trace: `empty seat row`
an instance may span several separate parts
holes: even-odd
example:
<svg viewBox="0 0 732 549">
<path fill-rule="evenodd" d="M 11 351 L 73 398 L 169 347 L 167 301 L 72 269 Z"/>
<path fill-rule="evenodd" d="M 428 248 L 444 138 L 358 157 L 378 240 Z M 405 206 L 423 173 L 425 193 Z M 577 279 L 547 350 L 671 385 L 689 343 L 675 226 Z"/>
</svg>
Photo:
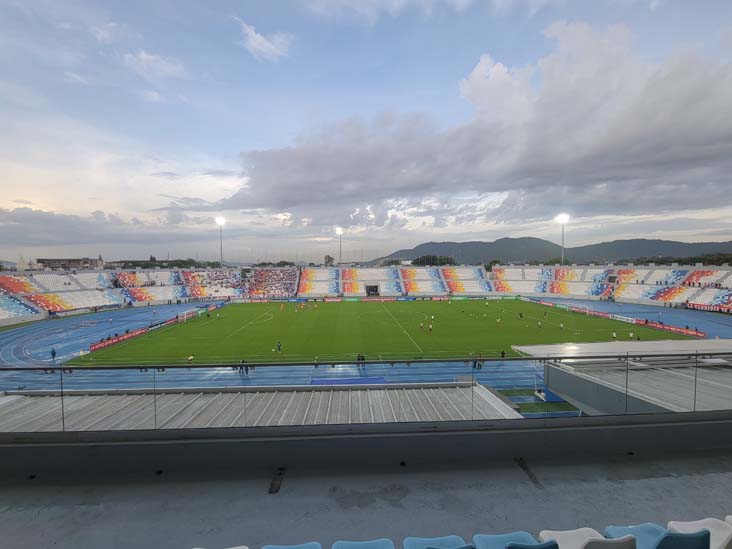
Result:
<svg viewBox="0 0 732 549">
<path fill-rule="evenodd" d="M 608 526 L 602 534 L 593 528 L 581 528 L 573 530 L 542 530 L 537 539 L 529 532 L 521 531 L 504 534 L 478 534 L 473 536 L 472 544 L 468 544 L 462 537 L 455 535 L 439 537 L 406 537 L 402 543 L 403 549 L 732 549 L 732 514 L 724 520 L 709 518 L 688 522 L 670 521 L 666 527 L 653 523 L 647 523 L 631 526 Z M 367 541 L 336 541 L 331 549 L 395 549 L 395 544 L 389 539 L 381 538 Z M 266 545 L 261 549 L 323 549 L 319 542 L 309 542 L 298 545 Z M 229 549 L 248 549 L 245 545 Z"/>
</svg>

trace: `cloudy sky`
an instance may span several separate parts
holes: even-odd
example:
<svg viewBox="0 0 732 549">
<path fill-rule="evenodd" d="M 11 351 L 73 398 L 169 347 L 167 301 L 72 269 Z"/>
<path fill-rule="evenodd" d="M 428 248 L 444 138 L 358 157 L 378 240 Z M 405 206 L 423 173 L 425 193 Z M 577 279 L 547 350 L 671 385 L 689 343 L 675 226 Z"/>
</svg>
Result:
<svg viewBox="0 0 732 549">
<path fill-rule="evenodd" d="M 317 259 L 338 249 L 334 228 L 344 226 L 344 260 L 368 258 L 430 240 L 491 240 L 505 236 L 539 236 L 557 241 L 559 232 L 552 218 L 562 210 L 572 214 L 568 246 L 631 236 L 693 240 L 732 240 L 732 2 L 696 0 L 439 0 L 162 1 L 0 0 L 0 258 L 104 254 L 105 258 L 164 256 L 218 257 L 218 233 L 213 217 L 225 215 L 225 257 L 230 260 Z"/>
</svg>

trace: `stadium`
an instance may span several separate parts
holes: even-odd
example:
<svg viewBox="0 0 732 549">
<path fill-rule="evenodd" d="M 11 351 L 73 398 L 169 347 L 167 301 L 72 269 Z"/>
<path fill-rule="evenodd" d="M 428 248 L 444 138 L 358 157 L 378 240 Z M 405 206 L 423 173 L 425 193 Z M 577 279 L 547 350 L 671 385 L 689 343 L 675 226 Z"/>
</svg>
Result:
<svg viewBox="0 0 732 549">
<path fill-rule="evenodd" d="M 732 2 L 720 0 L 337 0 L 101 2 L 97 0 L 10 0 L 1 3 L 0 183 L 0 549 L 732 549 Z"/>
<path fill-rule="evenodd" d="M 567 449 L 590 456 L 618 451 L 604 433 L 631 419 L 620 445 L 644 453 L 660 447 L 659 435 L 670 428 L 703 446 L 706 435 L 675 422 L 656 425 L 646 418 L 708 414 L 714 422 L 729 411 L 732 355 L 731 270 L 727 267 L 635 265 L 495 266 L 320 267 L 21 271 L 0 273 L 2 328 L 0 335 L 0 427 L 7 442 L 5 474 L 62 478 L 80 464 L 92 477 L 112 467 L 121 474 L 134 474 L 157 462 L 179 474 L 213 459 L 209 445 L 236 437 L 240 444 L 216 451 L 217 469 L 245 463 L 247 470 L 269 472 L 277 463 L 269 493 L 277 493 L 287 467 L 306 468 L 325 459 L 324 449 L 303 442 L 328 436 L 328 447 L 353 465 L 367 468 L 412 464 L 429 468 L 417 475 L 455 475 L 476 458 L 502 460 L 521 452 L 515 462 L 537 484 L 524 459 L 540 460 L 563 454 Z M 702 546 L 723 548 L 729 526 L 711 519 L 699 524 L 673 526 L 681 531 L 712 530 L 716 545 L 702 538 Z M 195 433 L 200 442 L 165 457 L 149 458 L 159 443 L 174 449 L 181 433 Z M 410 438 L 409 448 L 383 435 L 420 432 L 422 426 L 432 432 L 429 439 Z M 436 441 L 468 429 L 458 455 Z M 543 424 L 539 454 L 522 434 L 535 432 L 537 420 Z M 37 452 L 38 444 L 54 443 L 53 467 Z M 540 532 L 551 543 L 563 536 L 598 536 L 580 533 Z M 508 540 L 538 543 L 530 534 L 511 534 Z M 621 537 L 650 535 L 646 531 L 629 529 Z M 354 433 L 371 442 L 354 445 Z M 476 535 L 475 546 L 493 541 Z M 443 470 L 445 461 L 464 464 Z M 282 452 L 294 452 L 296 459 L 283 458 Z M 559 455 L 545 445 L 563 447 Z M 263 445 L 261 436 L 277 436 Z"/>
<path fill-rule="evenodd" d="M 427 387 L 462 386 L 471 397 L 477 389 L 509 417 L 559 417 L 597 414 L 604 404 L 591 402 L 582 390 L 550 386 L 556 369 L 579 378 L 580 366 L 565 367 L 562 357 L 641 354 L 624 362 L 625 368 L 657 369 L 655 355 L 671 354 L 675 373 L 681 356 L 718 353 L 724 362 L 732 323 L 727 316 L 732 295 L 725 282 L 732 274 L 727 268 L 638 266 L 586 266 L 522 267 L 511 265 L 486 267 L 329 267 L 180 270 L 13 272 L 0 275 L 4 321 L 0 359 L 8 374 L 2 389 L 33 397 L 33 391 L 50 391 L 60 380 L 47 369 L 59 366 L 65 391 L 137 389 L 149 385 L 149 368 L 156 369 L 153 389 L 236 387 L 256 392 L 273 386 L 294 393 L 347 387 L 347 395 L 369 394 L 371 387 L 398 389 L 423 384 Z M 723 403 L 697 384 L 692 404 L 684 397 L 669 410 L 715 409 Z M 52 416 L 32 425 L 26 410 L 7 429 L 56 430 L 59 418 Z M 256 420 L 263 424 L 310 422 L 310 417 L 289 418 L 285 408 Z M 413 418 L 453 419 L 454 413 L 440 405 L 426 416 L 412 409 Z M 638 405 L 666 407 L 650 396 L 638 377 Z M 223 403 L 213 402 L 188 419 L 195 426 L 205 421 L 209 410 Z M 472 406 L 461 418 L 490 417 Z M 325 412 L 325 423 L 337 422 L 343 411 Z M 126 427 L 147 428 L 151 417 L 141 416 L 138 424 L 121 424 Z M 608 359 L 581 359 L 579 363 L 602 366 Z M 631 386 L 611 388 L 630 397 Z M 401 421 L 400 413 L 391 412 L 391 421 Z M 86 428 L 105 423 L 103 417 Z"/>
</svg>

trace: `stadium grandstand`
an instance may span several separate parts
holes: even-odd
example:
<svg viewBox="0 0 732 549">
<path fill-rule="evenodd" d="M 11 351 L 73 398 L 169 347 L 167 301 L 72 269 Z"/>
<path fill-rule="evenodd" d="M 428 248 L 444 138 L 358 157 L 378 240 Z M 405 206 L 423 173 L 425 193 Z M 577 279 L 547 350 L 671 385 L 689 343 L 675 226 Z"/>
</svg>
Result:
<svg viewBox="0 0 732 549">
<path fill-rule="evenodd" d="M 13 297 L 12 303 L 7 297 L 0 308 L 7 317 L 23 321 L 24 316 L 37 315 L 36 310 L 54 313 L 141 304 L 158 304 L 194 299 L 235 299 L 353 297 L 402 297 L 520 295 L 529 296 L 558 296 L 591 300 L 600 299 L 664 305 L 716 308 L 723 311 L 732 304 L 732 270 L 726 267 L 684 267 L 674 268 L 595 266 L 540 267 L 495 266 L 489 271 L 482 267 L 459 266 L 455 267 L 406 267 L 252 268 L 250 276 L 243 276 L 240 269 L 45 272 L 6 272 L 0 275 L 0 289 L 4 295 Z"/>
</svg>

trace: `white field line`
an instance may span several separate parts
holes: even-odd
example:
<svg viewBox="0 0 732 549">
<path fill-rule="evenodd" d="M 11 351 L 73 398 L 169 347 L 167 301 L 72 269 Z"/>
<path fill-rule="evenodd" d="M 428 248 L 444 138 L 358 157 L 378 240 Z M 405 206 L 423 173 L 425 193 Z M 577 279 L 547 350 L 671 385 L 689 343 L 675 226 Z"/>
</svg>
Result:
<svg viewBox="0 0 732 549">
<path fill-rule="evenodd" d="M 383 302 L 381 304 L 384 309 L 391 317 L 398 326 L 403 332 L 412 342 L 421 353 L 424 353 L 424 351 L 414 339 L 404 328 L 401 324 L 392 313 L 388 309 Z"/>
</svg>

